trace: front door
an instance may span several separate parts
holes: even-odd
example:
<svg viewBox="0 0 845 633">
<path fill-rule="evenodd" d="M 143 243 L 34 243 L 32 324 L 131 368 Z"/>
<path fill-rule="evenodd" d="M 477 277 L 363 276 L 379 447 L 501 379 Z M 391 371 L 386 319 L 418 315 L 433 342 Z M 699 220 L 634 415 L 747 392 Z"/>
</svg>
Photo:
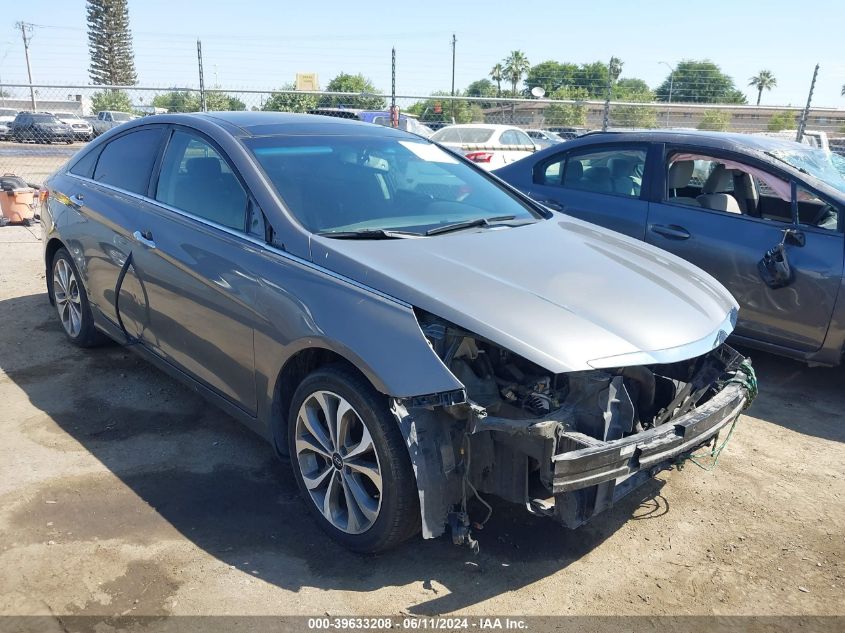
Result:
<svg viewBox="0 0 845 633">
<path fill-rule="evenodd" d="M 646 241 L 690 261 L 715 277 L 731 292 L 741 306 L 735 334 L 804 352 L 813 352 L 823 345 L 835 303 L 843 269 L 843 236 L 838 227 L 838 210 L 810 194 L 806 188 L 794 185 L 782 175 L 760 165 L 747 163 L 734 156 L 713 156 L 687 150 L 669 154 L 663 174 L 677 181 L 681 172 L 686 182 L 672 182 L 673 189 L 665 188 L 661 201 L 650 203 Z M 791 277 L 775 287 L 765 281 L 759 265 L 766 253 L 782 242 Z"/>
<path fill-rule="evenodd" d="M 255 248 L 247 239 L 246 224 L 248 201 L 246 190 L 220 151 L 205 137 L 177 128 L 170 138 L 162 159 L 158 180 L 153 192 L 156 202 L 147 203 L 147 211 L 138 227 L 145 250 L 141 268 L 149 297 L 150 313 L 149 334 L 144 340 L 160 356 L 192 375 L 253 416 L 256 410 L 253 337 L 254 313 L 257 280 L 247 263 Z"/>
</svg>

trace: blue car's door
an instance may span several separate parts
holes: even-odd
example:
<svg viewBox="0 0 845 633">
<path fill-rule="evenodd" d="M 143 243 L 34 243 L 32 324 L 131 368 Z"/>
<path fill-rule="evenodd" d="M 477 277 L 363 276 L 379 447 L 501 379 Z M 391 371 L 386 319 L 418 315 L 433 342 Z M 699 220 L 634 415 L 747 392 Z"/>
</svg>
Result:
<svg viewBox="0 0 845 633">
<path fill-rule="evenodd" d="M 644 178 L 647 177 L 646 160 L 648 146 L 643 144 L 611 144 L 607 145 L 576 148 L 553 155 L 538 163 L 534 168 L 528 194 L 543 204 L 553 209 L 639 239 L 644 239 L 648 207 L 643 191 Z"/>
<path fill-rule="evenodd" d="M 736 156 L 710 156 L 689 148 L 679 152 L 670 152 L 661 172 L 662 193 L 650 204 L 646 241 L 695 264 L 718 279 L 733 295 L 740 305 L 737 335 L 803 352 L 814 352 L 823 344 L 840 286 L 843 269 L 843 236 L 836 206 L 829 207 L 805 187 L 789 181 L 786 176 L 762 165 L 743 163 Z M 782 242 L 792 277 L 776 288 L 766 283 L 758 267 L 766 252 Z M 683 172 L 685 183 L 674 182 L 675 189 L 667 189 L 666 174 L 672 174 L 675 181 L 679 172 Z M 687 170 L 671 167 L 674 162 L 686 163 Z"/>
</svg>

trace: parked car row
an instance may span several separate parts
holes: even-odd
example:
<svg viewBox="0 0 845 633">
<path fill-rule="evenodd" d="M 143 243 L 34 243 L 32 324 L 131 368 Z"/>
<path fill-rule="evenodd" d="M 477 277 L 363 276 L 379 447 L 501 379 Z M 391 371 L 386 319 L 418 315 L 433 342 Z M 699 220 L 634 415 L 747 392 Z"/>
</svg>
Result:
<svg viewBox="0 0 845 633">
<path fill-rule="evenodd" d="M 21 142 L 49 143 L 58 142 L 71 143 L 75 141 L 88 141 L 108 130 L 138 117 L 125 112 L 107 111 L 100 111 L 96 117 L 82 117 L 72 112 L 20 111 L 2 107 L 0 111 L 0 139 Z"/>
</svg>

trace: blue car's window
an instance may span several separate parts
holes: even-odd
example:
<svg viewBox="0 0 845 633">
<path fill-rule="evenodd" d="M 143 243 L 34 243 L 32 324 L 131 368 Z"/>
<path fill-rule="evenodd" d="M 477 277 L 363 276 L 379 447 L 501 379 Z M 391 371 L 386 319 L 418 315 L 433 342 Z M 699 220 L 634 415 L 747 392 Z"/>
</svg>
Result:
<svg viewBox="0 0 845 633">
<path fill-rule="evenodd" d="M 233 229 L 244 230 L 246 221 L 247 194 L 228 164 L 212 146 L 200 137 L 177 130 L 171 138 L 163 159 L 156 193 L 157 200 L 202 218 Z"/>
<path fill-rule="evenodd" d="M 529 221 L 541 216 L 516 196 L 446 151 L 428 142 L 403 137 L 361 136 L 330 136 L 310 137 L 279 136 L 248 139 L 244 142 L 254 154 L 289 209 L 304 226 L 313 232 L 394 229 L 421 233 L 441 225 L 483 218 L 504 217 Z"/>
<path fill-rule="evenodd" d="M 636 198 L 640 196 L 647 150 L 643 148 L 619 147 L 620 148 L 593 150 L 574 150 L 567 155 L 547 165 L 539 176 L 542 184 L 583 191 L 623 196 Z"/>
</svg>

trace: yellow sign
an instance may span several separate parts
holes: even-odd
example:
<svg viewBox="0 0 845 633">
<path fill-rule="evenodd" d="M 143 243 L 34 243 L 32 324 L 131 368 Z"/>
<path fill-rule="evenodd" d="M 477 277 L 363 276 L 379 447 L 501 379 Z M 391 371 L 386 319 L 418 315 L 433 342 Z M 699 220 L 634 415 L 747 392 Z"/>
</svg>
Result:
<svg viewBox="0 0 845 633">
<path fill-rule="evenodd" d="M 296 91 L 320 91 L 318 77 L 317 73 L 296 73 Z"/>
</svg>

